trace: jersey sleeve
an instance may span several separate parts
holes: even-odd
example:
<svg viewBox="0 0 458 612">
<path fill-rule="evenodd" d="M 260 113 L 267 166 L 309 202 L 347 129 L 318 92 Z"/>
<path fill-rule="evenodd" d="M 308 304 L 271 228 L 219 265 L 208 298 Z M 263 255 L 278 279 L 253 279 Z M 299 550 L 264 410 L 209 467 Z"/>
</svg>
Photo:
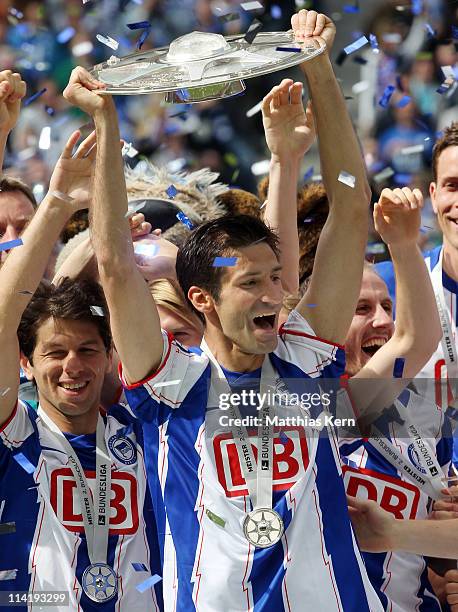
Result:
<svg viewBox="0 0 458 612">
<path fill-rule="evenodd" d="M 200 356 L 190 352 L 175 340 L 172 335 L 162 330 L 164 349 L 161 363 L 158 369 L 144 380 L 128 385 L 123 377 L 122 364 L 119 365 L 119 373 L 127 401 L 137 417 L 146 422 L 160 419 L 160 412 L 165 419 L 167 413 L 179 407 L 199 377 L 208 365 L 208 359 L 204 356 Z"/>
<path fill-rule="evenodd" d="M 279 358 L 298 367 L 306 375 L 312 378 L 318 377 L 327 378 L 339 378 L 345 371 L 345 356 L 344 347 L 321 338 L 317 337 L 308 323 L 297 311 L 293 310 L 285 323 L 281 326 L 279 344 L 275 353 Z"/>
<path fill-rule="evenodd" d="M 8 468 L 15 467 L 13 469 L 22 468 L 31 475 L 38 464 L 41 448 L 37 431 L 33 424 L 32 415 L 36 418 L 36 414 L 34 410 L 25 403 L 19 400 L 15 408 L 9 418 L 0 428 L 0 465 L 5 469 L 5 473 Z"/>
</svg>

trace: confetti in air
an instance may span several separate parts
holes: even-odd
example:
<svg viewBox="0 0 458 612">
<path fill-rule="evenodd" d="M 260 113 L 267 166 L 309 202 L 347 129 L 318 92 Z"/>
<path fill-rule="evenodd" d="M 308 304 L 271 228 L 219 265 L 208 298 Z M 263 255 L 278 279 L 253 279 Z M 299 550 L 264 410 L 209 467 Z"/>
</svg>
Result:
<svg viewBox="0 0 458 612">
<path fill-rule="evenodd" d="M 119 46 L 119 42 L 109 36 L 104 36 L 100 34 L 97 34 L 96 37 L 97 40 L 107 46 L 113 49 L 113 50 L 117 50 Z"/>
<path fill-rule="evenodd" d="M 33 474 L 36 468 L 23 453 L 17 453 L 13 455 L 13 459 L 29 474 Z"/>
<path fill-rule="evenodd" d="M 151 27 L 151 23 L 148 21 L 139 21 L 141 22 L 137 22 L 126 24 L 129 29 L 131 30 L 135 30 L 149 28 Z"/>
<path fill-rule="evenodd" d="M 33 102 L 41 96 L 47 91 L 47 88 L 44 88 L 23 101 L 23 106 L 27 106 Z"/>
<path fill-rule="evenodd" d="M 170 199 L 174 199 L 174 198 L 178 193 L 178 191 L 174 185 L 172 184 L 166 189 L 166 193 Z"/>
<path fill-rule="evenodd" d="M 90 306 L 90 310 L 93 315 L 98 316 L 104 317 L 105 316 L 102 308 L 98 306 Z"/>
<path fill-rule="evenodd" d="M 366 36 L 362 36 L 352 43 L 344 48 L 343 51 L 344 51 L 346 55 L 348 55 L 358 50 L 364 46 L 369 42 Z"/>
<path fill-rule="evenodd" d="M 263 5 L 258 1 L 250 1 L 252 2 L 241 3 L 241 8 L 247 12 L 250 12 L 259 10 L 263 11 L 264 9 Z"/>
<path fill-rule="evenodd" d="M 0 252 L 2 251 L 9 250 L 16 247 L 21 246 L 23 243 L 22 239 L 18 238 L 13 240 L 1 243 L 0 244 Z"/>
<path fill-rule="evenodd" d="M 16 532 L 16 523 L 14 522 L 8 522 L 6 523 L 0 523 L 0 536 L 2 535 L 6 535 L 11 534 Z"/>
<path fill-rule="evenodd" d="M 276 51 L 289 52 L 298 52 L 298 53 L 302 51 L 302 49 L 297 47 L 276 47 Z"/>
<path fill-rule="evenodd" d="M 160 576 L 155 574 L 151 576 L 147 579 L 138 585 L 137 585 L 136 589 L 141 593 L 143 593 L 152 587 L 157 583 L 161 581 L 162 579 Z"/>
<path fill-rule="evenodd" d="M 148 569 L 146 565 L 142 563 L 132 563 L 132 565 L 135 571 L 148 571 Z"/>
<path fill-rule="evenodd" d="M 212 265 L 214 267 L 232 267 L 236 265 L 237 261 L 237 257 L 215 257 L 215 258 Z"/>
<path fill-rule="evenodd" d="M 395 359 L 393 370 L 393 377 L 396 378 L 402 378 L 404 369 L 405 362 L 405 358 L 400 357 Z"/>
<path fill-rule="evenodd" d="M 354 176 L 344 171 L 341 171 L 338 178 L 338 181 L 352 188 L 356 187 L 355 186 L 355 180 L 356 180 Z"/>
<path fill-rule="evenodd" d="M 181 383 L 181 380 L 171 380 L 173 381 L 169 381 L 161 382 L 153 384 L 153 388 L 159 388 L 171 386 L 175 386 Z"/>
<path fill-rule="evenodd" d="M 378 42 L 376 37 L 374 34 L 370 34 L 369 37 L 370 44 L 373 52 L 377 54 L 380 51 L 379 48 Z"/>
<path fill-rule="evenodd" d="M 185 225 L 188 229 L 192 230 L 194 229 L 194 225 L 193 224 L 190 220 L 184 213 L 180 211 L 180 212 L 176 214 L 176 216 L 181 223 Z"/>
<path fill-rule="evenodd" d="M 394 91 L 395 91 L 395 87 L 391 85 L 388 85 L 385 89 L 380 100 L 379 101 L 379 105 L 385 108 L 388 106 L 389 102 Z"/>
<path fill-rule="evenodd" d="M 245 41 L 249 44 L 252 44 L 255 38 L 263 26 L 262 22 L 256 19 L 254 19 L 250 25 L 244 37 Z"/>
</svg>

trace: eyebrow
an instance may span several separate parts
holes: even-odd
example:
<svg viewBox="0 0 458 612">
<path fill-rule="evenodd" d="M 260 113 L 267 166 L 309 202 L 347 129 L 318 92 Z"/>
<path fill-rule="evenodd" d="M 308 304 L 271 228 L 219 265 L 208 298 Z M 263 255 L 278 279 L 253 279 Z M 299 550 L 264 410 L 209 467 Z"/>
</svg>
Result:
<svg viewBox="0 0 458 612">
<path fill-rule="evenodd" d="M 242 273 L 240 276 L 236 277 L 237 280 L 250 278 L 253 277 L 258 277 L 263 275 L 263 272 L 245 272 L 247 273 Z M 269 272 L 272 273 L 279 272 L 283 269 L 281 265 L 277 265 Z"/>
<path fill-rule="evenodd" d="M 55 342 L 44 343 L 43 345 L 43 349 L 41 350 L 46 351 L 51 350 L 57 348 L 62 348 L 62 346 L 59 342 Z M 94 340 L 90 339 L 92 340 L 87 340 L 82 342 L 79 347 L 84 347 L 88 346 L 95 345 L 97 344 L 97 340 Z"/>
</svg>

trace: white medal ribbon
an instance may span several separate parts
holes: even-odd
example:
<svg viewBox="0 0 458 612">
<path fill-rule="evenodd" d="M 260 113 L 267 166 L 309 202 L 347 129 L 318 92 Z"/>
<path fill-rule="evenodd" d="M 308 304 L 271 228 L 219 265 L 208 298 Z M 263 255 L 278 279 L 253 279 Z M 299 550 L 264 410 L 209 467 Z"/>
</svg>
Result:
<svg viewBox="0 0 458 612">
<path fill-rule="evenodd" d="M 99 413 L 96 434 L 96 475 L 95 498 L 93 504 L 90 488 L 79 459 L 75 451 L 64 435 L 43 409 L 39 406 L 38 414 L 50 433 L 52 433 L 57 442 L 63 449 L 68 459 L 68 463 L 76 483 L 81 502 L 81 508 L 89 558 L 91 564 L 98 563 L 107 563 L 107 555 L 110 515 L 111 479 L 111 462 L 105 442 L 105 426 L 102 418 Z"/>
<path fill-rule="evenodd" d="M 442 331 L 441 345 L 444 358 L 446 364 L 448 380 L 455 384 L 458 379 L 458 355 L 451 322 L 451 314 L 446 304 L 442 279 L 443 267 L 443 254 L 444 250 L 442 246 L 438 262 L 431 273 L 431 278 L 437 305 Z M 447 385 L 445 385 L 445 402 L 442 407 L 447 408 Z M 456 395 L 452 389 L 454 398 Z"/>
</svg>

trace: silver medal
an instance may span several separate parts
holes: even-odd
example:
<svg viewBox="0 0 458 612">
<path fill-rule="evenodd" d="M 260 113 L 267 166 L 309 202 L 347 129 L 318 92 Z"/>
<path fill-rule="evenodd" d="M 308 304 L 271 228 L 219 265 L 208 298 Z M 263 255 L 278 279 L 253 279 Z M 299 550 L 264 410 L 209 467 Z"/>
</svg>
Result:
<svg viewBox="0 0 458 612">
<path fill-rule="evenodd" d="M 249 513 L 245 518 L 243 525 L 244 534 L 248 541 L 257 547 L 265 548 L 275 545 L 281 538 L 284 531 L 284 526 L 282 518 L 275 510 L 267 508 L 258 508 Z"/>
<path fill-rule="evenodd" d="M 82 577 L 82 588 L 87 597 L 93 601 L 98 603 L 102 603 L 110 600 L 117 595 L 117 576 L 113 569 L 108 565 L 104 563 L 94 563 L 86 568 Z"/>
</svg>

